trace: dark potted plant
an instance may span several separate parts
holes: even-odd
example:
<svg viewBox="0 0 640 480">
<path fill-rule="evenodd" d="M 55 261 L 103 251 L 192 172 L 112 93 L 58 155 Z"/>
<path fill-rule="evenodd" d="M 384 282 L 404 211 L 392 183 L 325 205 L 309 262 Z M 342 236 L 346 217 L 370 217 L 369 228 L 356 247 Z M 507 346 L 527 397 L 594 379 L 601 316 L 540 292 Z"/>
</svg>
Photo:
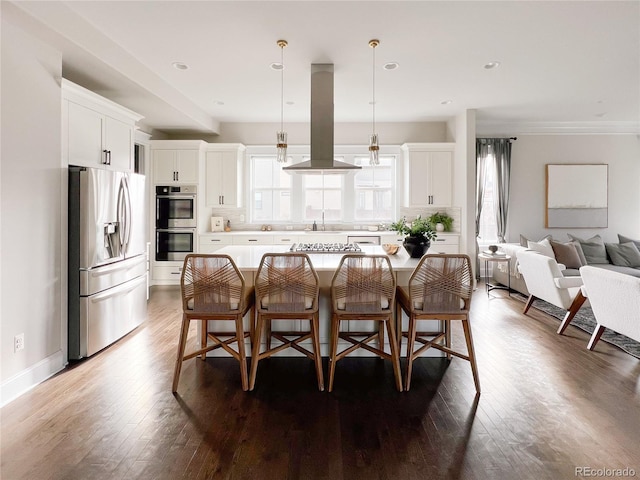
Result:
<svg viewBox="0 0 640 480">
<path fill-rule="evenodd" d="M 406 236 L 403 243 L 404 248 L 409 254 L 411 258 L 419 258 L 423 256 L 430 246 L 430 242 L 438 236 L 433 226 L 429 221 L 418 216 L 414 221 L 408 223 L 405 217 L 398 221 L 391 224 L 390 229 Z"/>
<path fill-rule="evenodd" d="M 443 231 L 447 232 L 450 231 L 453 223 L 453 218 L 446 213 L 437 212 L 429 216 L 427 220 L 436 228 L 436 231 Z M 438 227 L 438 224 L 441 224 L 441 227 Z"/>
</svg>

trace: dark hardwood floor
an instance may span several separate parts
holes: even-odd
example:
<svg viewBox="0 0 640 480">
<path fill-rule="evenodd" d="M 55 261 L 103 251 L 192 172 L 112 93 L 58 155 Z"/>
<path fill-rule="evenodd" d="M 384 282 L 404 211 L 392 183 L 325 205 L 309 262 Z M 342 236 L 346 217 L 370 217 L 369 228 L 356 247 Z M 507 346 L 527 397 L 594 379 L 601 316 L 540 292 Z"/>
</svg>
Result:
<svg viewBox="0 0 640 480">
<path fill-rule="evenodd" d="M 640 361 L 601 341 L 593 353 L 586 350 L 588 334 L 569 326 L 564 337 L 555 334 L 559 321 L 532 309 L 527 317 L 520 314 L 523 304 L 500 293 L 488 300 L 483 287 L 474 292 L 471 318 L 483 394 L 476 396 L 469 364 L 463 360 L 421 359 L 415 363 L 411 392 L 396 392 L 390 363 L 375 358 L 347 358 L 337 365 L 334 393 L 318 392 L 312 362 L 303 358 L 273 358 L 260 363 L 255 391 L 242 392 L 237 362 L 229 358 L 186 361 L 176 397 L 170 392 L 181 314 L 177 289 L 156 288 L 151 294 L 148 322 L 127 337 L 93 357 L 73 365 L 2 409 L 1 479 L 5 480 L 148 479 L 563 479 L 576 478 L 576 467 L 605 468 L 631 468 L 640 477 Z M 454 342 L 464 342 L 460 326 L 455 324 Z M 196 338 L 193 325 L 190 340 Z"/>
</svg>

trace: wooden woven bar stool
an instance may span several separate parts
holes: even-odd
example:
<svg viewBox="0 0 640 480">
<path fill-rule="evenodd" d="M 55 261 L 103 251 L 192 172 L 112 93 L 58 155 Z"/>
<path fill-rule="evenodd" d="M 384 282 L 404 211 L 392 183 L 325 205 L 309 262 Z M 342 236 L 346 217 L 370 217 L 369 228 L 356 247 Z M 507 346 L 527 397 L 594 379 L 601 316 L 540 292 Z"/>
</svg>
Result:
<svg viewBox="0 0 640 480">
<path fill-rule="evenodd" d="M 307 255 L 299 253 L 267 253 L 262 258 L 256 275 L 255 286 L 257 320 L 252 351 L 252 357 L 250 373 L 250 391 L 254 388 L 259 360 L 269 357 L 287 348 L 292 348 L 304 354 L 314 361 L 319 391 L 324 389 L 324 383 L 320 351 L 318 306 L 319 300 L 319 283 L 318 276 Z M 309 330 L 281 331 L 272 331 L 271 322 L 280 320 L 308 320 L 310 324 Z M 266 350 L 260 353 L 262 336 L 266 335 Z M 311 339 L 312 350 L 305 348 L 301 343 Z M 272 348 L 271 339 L 275 339 L 281 343 Z"/>
<path fill-rule="evenodd" d="M 399 358 L 399 352 L 393 322 L 396 282 L 389 259 L 386 255 L 372 255 L 350 254 L 343 257 L 334 275 L 331 287 L 332 307 L 330 373 L 328 390 L 332 392 L 336 362 L 359 348 L 365 349 L 385 359 L 391 360 L 398 391 L 403 391 Z M 372 332 L 356 331 L 340 332 L 340 324 L 342 320 L 357 321 L 377 321 L 377 328 Z M 390 354 L 384 351 L 384 331 L 385 325 L 389 336 Z M 337 352 L 339 338 L 353 344 L 341 352 Z M 375 340 L 379 343 L 377 348 L 369 344 Z"/>
<path fill-rule="evenodd" d="M 397 287 L 397 318 L 400 339 L 404 336 L 408 338 L 407 351 L 407 368 L 405 384 L 405 391 L 410 389 L 413 361 L 428 348 L 436 348 L 446 353 L 448 358 L 453 355 L 470 362 L 476 390 L 480 393 L 480 388 L 469 317 L 469 310 L 472 291 L 472 279 L 470 258 L 466 255 L 450 254 L 424 255 L 416 267 L 410 278 L 408 287 Z M 451 349 L 450 320 L 462 320 L 468 354 L 464 354 Z M 445 328 L 435 331 L 417 331 L 418 320 L 442 320 Z M 401 331 L 402 310 L 409 316 L 408 332 Z M 414 351 L 416 342 L 421 343 L 421 347 Z"/>
<path fill-rule="evenodd" d="M 246 287 L 244 278 L 231 258 L 226 255 L 208 255 L 190 254 L 185 257 L 181 278 L 181 288 L 183 308 L 183 317 L 173 382 L 172 391 L 176 393 L 183 362 L 199 355 L 204 359 L 208 351 L 222 348 L 239 361 L 243 391 L 248 389 L 247 363 L 245 349 L 245 338 L 252 338 L 252 333 L 255 313 L 254 302 L 254 287 Z M 200 350 L 185 354 L 190 320 L 200 320 L 202 324 Z M 212 331 L 208 329 L 209 321 L 235 321 L 235 331 Z M 249 332 L 245 331 L 243 324 L 243 318 L 250 309 L 251 311 Z M 237 341 L 237 351 L 230 346 Z"/>
</svg>

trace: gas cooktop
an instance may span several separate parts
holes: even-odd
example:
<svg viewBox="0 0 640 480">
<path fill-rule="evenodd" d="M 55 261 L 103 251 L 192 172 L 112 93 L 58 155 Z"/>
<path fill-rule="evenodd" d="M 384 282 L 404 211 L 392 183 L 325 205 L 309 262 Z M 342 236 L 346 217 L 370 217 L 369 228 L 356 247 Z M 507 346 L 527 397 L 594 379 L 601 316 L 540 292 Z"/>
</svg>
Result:
<svg viewBox="0 0 640 480">
<path fill-rule="evenodd" d="M 357 243 L 343 243 L 338 242 L 334 243 L 294 243 L 289 250 L 292 252 L 315 253 L 357 253 L 361 252 L 361 249 Z"/>
</svg>

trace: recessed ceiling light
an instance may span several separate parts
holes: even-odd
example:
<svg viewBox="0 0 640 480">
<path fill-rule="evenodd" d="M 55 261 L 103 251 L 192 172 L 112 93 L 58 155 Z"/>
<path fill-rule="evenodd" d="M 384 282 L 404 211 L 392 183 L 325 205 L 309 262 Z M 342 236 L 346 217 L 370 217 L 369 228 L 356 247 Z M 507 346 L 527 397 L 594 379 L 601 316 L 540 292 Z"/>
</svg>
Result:
<svg viewBox="0 0 640 480">
<path fill-rule="evenodd" d="M 275 62 L 270 64 L 270 68 L 277 71 L 284 70 L 285 68 L 284 64 L 283 64 L 279 62 Z"/>
<path fill-rule="evenodd" d="M 596 117 L 601 118 L 605 116 L 606 116 L 606 112 L 601 113 L 595 114 Z"/>
<path fill-rule="evenodd" d="M 442 105 L 447 105 L 452 103 L 452 100 L 444 100 L 440 102 Z"/>
<path fill-rule="evenodd" d="M 172 65 L 175 68 L 179 70 L 186 70 L 189 68 L 188 65 L 180 62 L 173 62 Z"/>
<path fill-rule="evenodd" d="M 500 66 L 500 62 L 494 61 L 493 61 L 484 65 L 484 69 L 492 69 L 496 68 Z"/>
<path fill-rule="evenodd" d="M 296 104 L 295 103 L 294 101 L 287 101 L 286 104 L 291 106 L 292 105 Z"/>
<path fill-rule="evenodd" d="M 218 100 L 214 100 L 214 104 L 218 106 L 223 106 L 226 104 L 222 101 Z"/>
<path fill-rule="evenodd" d="M 383 65 L 383 69 L 388 70 L 388 71 L 395 70 L 399 68 L 399 64 L 396 62 L 390 62 Z"/>
</svg>

